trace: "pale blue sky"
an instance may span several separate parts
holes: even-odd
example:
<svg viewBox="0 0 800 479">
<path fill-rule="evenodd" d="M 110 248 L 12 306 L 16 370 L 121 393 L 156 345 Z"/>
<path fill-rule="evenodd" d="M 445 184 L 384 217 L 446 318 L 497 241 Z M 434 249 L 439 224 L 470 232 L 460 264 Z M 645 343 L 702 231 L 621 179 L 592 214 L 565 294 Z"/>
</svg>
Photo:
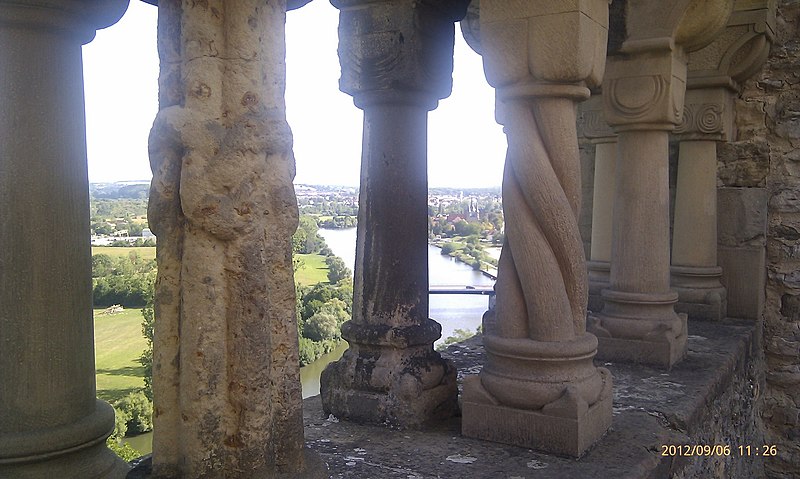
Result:
<svg viewBox="0 0 800 479">
<path fill-rule="evenodd" d="M 147 136 L 157 109 L 157 87 L 158 61 L 156 47 L 156 7 L 133 0 L 123 19 L 114 26 L 98 32 L 96 39 L 84 47 L 84 68 L 86 87 L 87 135 L 90 182 L 149 180 L 151 176 L 147 155 Z M 336 53 L 338 12 L 327 0 L 314 0 L 300 10 L 289 12 L 287 22 L 287 118 L 293 131 L 297 171 L 296 183 L 315 184 L 358 185 L 360 164 L 362 113 L 352 104 L 352 98 L 338 90 L 339 65 Z M 494 122 L 494 92 L 484 79 L 480 57 L 467 47 L 457 27 L 453 94 L 429 115 L 429 186 L 483 187 L 500 185 L 505 148 L 505 139 L 501 127 Z"/>
</svg>

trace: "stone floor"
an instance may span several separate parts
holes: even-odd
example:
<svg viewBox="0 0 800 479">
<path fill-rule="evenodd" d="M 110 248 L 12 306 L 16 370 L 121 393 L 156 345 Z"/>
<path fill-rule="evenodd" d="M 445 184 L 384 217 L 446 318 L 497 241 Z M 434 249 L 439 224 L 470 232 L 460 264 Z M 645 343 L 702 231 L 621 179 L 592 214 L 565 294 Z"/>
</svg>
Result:
<svg viewBox="0 0 800 479">
<path fill-rule="evenodd" d="M 689 353 L 685 360 L 668 372 L 632 365 L 604 363 L 614 376 L 614 415 L 612 428 L 596 447 L 581 459 L 557 457 L 525 449 L 465 438 L 460 435 L 460 417 L 423 432 L 358 425 L 323 416 L 319 395 L 304 401 L 306 445 L 319 453 L 327 463 L 332 478 L 456 478 L 460 479 L 565 478 L 760 477 L 763 469 L 762 458 L 739 456 L 737 447 L 743 442 L 759 442 L 755 409 L 760 363 L 754 347 L 759 332 L 753 322 L 729 321 L 722 323 L 690 322 Z M 484 355 L 480 336 L 449 348 L 444 355 L 453 360 L 459 371 L 459 381 L 465 375 L 479 372 Z M 713 442 L 731 445 L 731 456 L 671 457 L 661 455 L 661 446 Z"/>
</svg>

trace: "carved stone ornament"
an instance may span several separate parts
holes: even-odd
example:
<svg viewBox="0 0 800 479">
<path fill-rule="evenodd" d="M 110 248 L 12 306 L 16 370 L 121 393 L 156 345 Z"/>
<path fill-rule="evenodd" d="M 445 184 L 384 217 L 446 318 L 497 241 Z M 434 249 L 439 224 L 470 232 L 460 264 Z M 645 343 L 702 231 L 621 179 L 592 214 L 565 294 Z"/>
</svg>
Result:
<svg viewBox="0 0 800 479">
<path fill-rule="evenodd" d="M 737 2 L 725 28 L 713 42 L 701 49 L 691 52 L 688 63 L 688 88 L 726 87 L 734 91 L 738 90 L 738 84 L 751 76 L 760 68 L 769 53 L 770 43 L 774 40 L 775 18 L 775 2 L 771 0 L 749 0 Z"/>
<path fill-rule="evenodd" d="M 448 96 L 452 88 L 452 72 L 453 64 L 452 51 L 454 39 L 454 22 L 460 20 L 466 14 L 467 0 L 456 0 L 438 3 L 416 0 L 396 0 L 372 2 L 357 0 L 338 0 L 333 3 L 340 10 L 339 41 L 338 51 L 342 70 L 339 89 L 353 96 L 358 105 L 363 93 L 373 97 L 378 93 L 385 93 L 396 98 L 397 92 L 410 91 L 428 92 L 423 96 L 416 95 L 406 101 L 419 101 L 430 96 L 428 109 L 435 108 L 437 100 Z"/>
<path fill-rule="evenodd" d="M 589 100 L 579 104 L 578 109 L 578 134 L 588 139 L 597 140 L 604 140 L 611 141 L 616 135 L 609 124 L 607 123 L 603 109 L 602 92 L 593 93 Z"/>
<path fill-rule="evenodd" d="M 686 74 L 684 58 L 666 49 L 653 55 L 647 64 L 643 64 L 635 58 L 615 57 L 608 59 L 607 72 L 603 87 L 603 97 L 607 122 L 617 131 L 630 127 L 640 128 L 645 125 L 649 127 L 669 130 L 679 123 L 682 117 Z"/>
<path fill-rule="evenodd" d="M 723 108 L 721 104 L 707 103 L 701 103 L 699 104 L 687 104 L 684 106 L 683 117 L 681 122 L 674 131 L 675 134 L 694 132 L 705 134 L 709 134 L 722 133 L 723 125 Z"/>
</svg>

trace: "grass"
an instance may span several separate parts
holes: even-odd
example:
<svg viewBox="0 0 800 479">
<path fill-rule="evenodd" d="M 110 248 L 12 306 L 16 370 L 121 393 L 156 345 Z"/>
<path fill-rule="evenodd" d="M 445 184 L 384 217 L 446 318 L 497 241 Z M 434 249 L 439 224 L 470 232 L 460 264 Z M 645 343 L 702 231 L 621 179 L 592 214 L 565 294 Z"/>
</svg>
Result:
<svg viewBox="0 0 800 479">
<path fill-rule="evenodd" d="M 118 314 L 106 315 L 100 315 L 102 309 L 94 310 L 96 371 L 97 391 L 98 397 L 112 403 L 132 392 L 136 391 L 144 386 L 143 378 L 144 370 L 137 360 L 146 347 L 146 341 L 141 332 L 142 317 L 140 309 L 128 309 Z"/>
<path fill-rule="evenodd" d="M 118 314 L 102 315 L 103 309 L 94 310 L 96 375 L 98 397 L 112 403 L 144 386 L 143 378 L 144 370 L 137 360 L 147 345 L 141 331 L 142 318 L 140 309 L 127 309 Z M 316 254 L 302 254 L 297 256 L 305 263 L 295 274 L 295 281 L 307 287 L 327 280 L 328 270 L 324 256 Z M 92 253 L 122 256 L 134 250 L 146 258 L 154 258 L 156 248 L 148 247 L 92 247 Z"/>
<path fill-rule="evenodd" d="M 135 251 L 139 256 L 141 258 L 146 260 L 155 259 L 156 255 L 156 247 L 122 247 L 100 246 L 92 246 L 92 255 L 103 254 L 113 257 L 118 257 L 122 256 L 127 257 L 130 253 Z"/>
<path fill-rule="evenodd" d="M 295 256 L 302 261 L 303 265 L 295 274 L 295 281 L 301 285 L 306 286 L 312 286 L 318 283 L 324 283 L 328 282 L 327 273 L 328 275 L 328 268 L 325 262 L 325 256 L 317 254 L 298 254 Z"/>
</svg>

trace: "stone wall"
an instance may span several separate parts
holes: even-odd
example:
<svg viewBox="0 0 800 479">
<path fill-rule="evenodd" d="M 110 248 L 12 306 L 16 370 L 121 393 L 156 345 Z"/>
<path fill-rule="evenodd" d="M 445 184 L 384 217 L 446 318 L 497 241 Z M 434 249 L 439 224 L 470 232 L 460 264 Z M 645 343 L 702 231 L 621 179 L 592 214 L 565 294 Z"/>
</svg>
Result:
<svg viewBox="0 0 800 479">
<path fill-rule="evenodd" d="M 730 445 L 730 455 L 718 454 L 677 457 L 669 477 L 673 479 L 734 478 L 756 479 L 765 477 L 765 464 L 773 459 L 761 455 L 764 451 L 763 446 L 768 444 L 758 420 L 762 405 L 758 403 L 759 392 L 764 386 L 764 363 L 759 341 L 759 328 L 755 328 L 753 336 L 740 342 L 741 346 L 735 359 L 728 359 L 723 370 L 730 371 L 730 375 L 724 374 L 716 378 L 713 386 L 709 388 L 712 393 L 708 395 L 706 405 L 699 414 L 701 419 L 688 423 L 686 444 L 711 445 Z M 747 454 L 747 444 L 752 446 Z"/>
<path fill-rule="evenodd" d="M 779 4 L 775 40 L 768 61 L 761 73 L 747 83 L 737 105 L 737 123 L 740 139 L 729 147 L 738 152 L 738 162 L 721 158 L 720 177 L 738 177 L 742 187 L 764 188 L 768 202 L 766 237 L 766 282 L 763 343 L 767 369 L 763 416 L 767 443 L 777 445 L 779 453 L 776 459 L 765 463 L 768 476 L 776 478 L 797 477 L 800 467 L 800 3 L 796 0 L 781 0 Z"/>
</svg>

